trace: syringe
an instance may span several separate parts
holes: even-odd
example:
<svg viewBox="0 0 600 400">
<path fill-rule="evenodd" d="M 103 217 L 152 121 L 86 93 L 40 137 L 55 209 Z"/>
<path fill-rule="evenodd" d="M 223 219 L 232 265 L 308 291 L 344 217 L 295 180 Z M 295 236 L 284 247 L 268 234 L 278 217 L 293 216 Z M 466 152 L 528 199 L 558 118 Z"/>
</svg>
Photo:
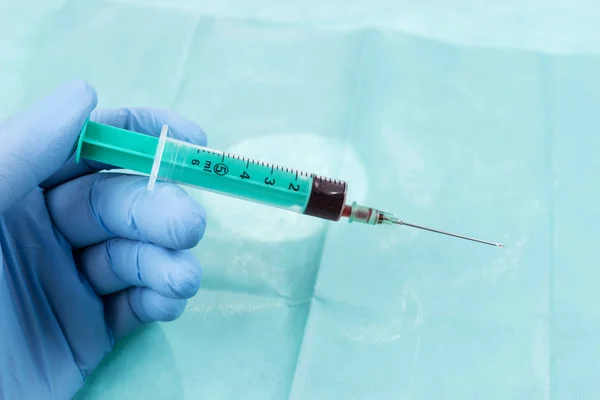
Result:
<svg viewBox="0 0 600 400">
<path fill-rule="evenodd" d="M 168 137 L 168 126 L 163 126 L 160 136 L 156 137 L 89 121 L 82 128 L 76 151 L 76 162 L 82 158 L 149 175 L 148 189 L 152 190 L 157 180 L 198 187 L 214 192 L 331 221 L 347 218 L 349 222 L 357 222 L 372 225 L 403 225 L 502 248 L 502 244 L 482 240 L 406 223 L 391 214 L 374 208 L 346 202 L 347 188 L 346 182 L 261 161 L 196 145 Z"/>
</svg>

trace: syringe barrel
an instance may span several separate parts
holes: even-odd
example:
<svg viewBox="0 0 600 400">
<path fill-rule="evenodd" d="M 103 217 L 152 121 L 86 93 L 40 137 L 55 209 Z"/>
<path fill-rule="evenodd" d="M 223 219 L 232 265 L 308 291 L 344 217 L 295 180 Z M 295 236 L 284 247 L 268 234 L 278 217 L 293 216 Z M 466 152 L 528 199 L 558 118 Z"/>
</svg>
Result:
<svg viewBox="0 0 600 400">
<path fill-rule="evenodd" d="M 312 183 L 312 189 L 304 214 L 329 220 L 338 221 L 341 217 L 345 205 L 347 193 L 347 186 L 346 182 L 342 181 L 314 175 Z"/>
<path fill-rule="evenodd" d="M 328 178 L 195 145 L 168 137 L 160 141 L 155 137 L 138 133 L 89 121 L 82 130 L 76 154 L 76 159 L 84 158 L 151 175 L 156 174 L 158 180 L 193 186 L 230 196 L 324 219 L 336 221 L 341 217 L 346 195 L 346 182 Z M 160 159 L 155 163 L 157 155 Z"/>
<path fill-rule="evenodd" d="M 310 194 L 312 183 L 312 177 L 308 174 L 296 173 L 289 169 L 248 159 L 243 157 L 194 145 L 173 139 L 167 138 L 158 171 L 158 180 L 175 183 L 192 185 L 206 190 L 279 208 L 301 213 L 305 210 Z"/>
</svg>

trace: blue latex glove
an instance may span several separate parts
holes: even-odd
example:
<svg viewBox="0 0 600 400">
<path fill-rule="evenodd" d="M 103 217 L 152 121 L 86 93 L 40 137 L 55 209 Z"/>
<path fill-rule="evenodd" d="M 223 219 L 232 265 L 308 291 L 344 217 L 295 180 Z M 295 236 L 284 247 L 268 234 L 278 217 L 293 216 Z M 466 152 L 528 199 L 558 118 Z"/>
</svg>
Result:
<svg viewBox="0 0 600 400">
<path fill-rule="evenodd" d="M 85 119 L 91 115 L 92 120 L 157 136 L 163 123 L 167 123 L 176 137 L 205 146 L 206 138 L 200 127 L 165 111 L 145 109 L 94 110 L 97 100 L 95 89 L 82 82 L 73 82 L 61 88 L 36 105 L 0 124 L 0 399 L 69 399 L 117 341 L 146 322 L 174 320 L 183 312 L 187 299 L 196 294 L 200 284 L 200 269 L 192 255 L 185 250 L 199 243 L 205 228 L 205 212 L 180 187 L 159 182 L 153 191 L 146 191 L 147 178 L 120 174 L 96 172 L 108 166 L 89 163 L 75 164 L 72 157 L 73 148 Z"/>
</svg>

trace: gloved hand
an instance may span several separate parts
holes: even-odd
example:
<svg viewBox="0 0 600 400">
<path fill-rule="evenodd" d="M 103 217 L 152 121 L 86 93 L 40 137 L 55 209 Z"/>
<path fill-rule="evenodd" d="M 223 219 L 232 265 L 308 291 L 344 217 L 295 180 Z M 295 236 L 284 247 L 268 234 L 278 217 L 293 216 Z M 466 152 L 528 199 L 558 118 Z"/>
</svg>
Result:
<svg viewBox="0 0 600 400">
<path fill-rule="evenodd" d="M 178 186 L 158 182 L 153 192 L 146 189 L 147 177 L 96 172 L 109 166 L 90 163 L 74 164 L 72 153 L 79 133 L 90 112 L 92 120 L 158 136 L 163 123 L 168 124 L 175 137 L 205 146 L 206 138 L 200 127 L 168 112 L 149 109 L 95 110 L 97 99 L 94 89 L 83 82 L 73 82 L 64 86 L 31 108 L 0 123 L 0 399 L 70 399 L 117 341 L 148 321 L 172 321 L 183 312 L 187 300 L 199 290 L 201 274 L 197 261 L 185 250 L 193 247 L 201 240 L 205 227 L 205 211 Z"/>
</svg>

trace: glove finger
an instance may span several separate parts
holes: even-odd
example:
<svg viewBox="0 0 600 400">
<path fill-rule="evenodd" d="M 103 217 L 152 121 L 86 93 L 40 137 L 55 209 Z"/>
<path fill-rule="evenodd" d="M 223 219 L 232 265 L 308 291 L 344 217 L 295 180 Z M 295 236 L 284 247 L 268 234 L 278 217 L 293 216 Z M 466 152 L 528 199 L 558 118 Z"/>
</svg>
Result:
<svg viewBox="0 0 600 400">
<path fill-rule="evenodd" d="M 173 249 L 188 249 L 196 246 L 204 234 L 206 223 L 205 210 L 181 188 L 176 185 L 158 182 L 152 191 L 147 190 L 147 177 L 108 173 L 97 173 L 75 179 L 46 192 L 46 204 L 55 225 L 70 242 L 74 248 L 85 247 L 117 237 L 147 242 Z"/>
<path fill-rule="evenodd" d="M 148 288 L 134 287 L 116 293 L 105 298 L 105 314 L 107 321 L 112 328 L 115 339 L 118 340 L 128 335 L 143 325 L 151 322 L 158 321 L 168 322 L 177 319 L 183 312 L 187 303 L 187 299 L 176 299 L 165 297 Z"/>
<path fill-rule="evenodd" d="M 141 286 L 149 288 L 166 297 L 175 298 L 189 298 L 195 295 L 200 287 L 201 271 L 197 261 L 189 251 L 172 250 L 151 244 L 124 239 L 112 239 L 102 243 L 94 245 L 83 250 L 77 257 L 78 267 L 98 295 L 104 295 L 116 292 L 131 286 Z"/>
<path fill-rule="evenodd" d="M 154 136 L 158 136 L 164 123 L 169 126 L 169 134 L 174 138 L 186 141 L 197 145 L 206 146 L 207 138 L 201 127 L 171 111 L 160 109 L 143 107 L 136 108 L 95 109 L 89 118 L 93 121 Z M 51 188 L 74 178 L 101 170 L 115 168 L 114 166 L 90 161 L 83 160 L 79 163 L 75 163 L 74 157 L 72 157 L 63 168 L 42 183 L 42 188 Z"/>
<path fill-rule="evenodd" d="M 97 97 L 94 89 L 83 81 L 74 81 L 61 87 L 28 109 L 2 122 L 0 128 L 0 214 L 31 191 L 50 176 L 60 169 L 69 158 L 85 120 L 96 105 Z"/>
</svg>

